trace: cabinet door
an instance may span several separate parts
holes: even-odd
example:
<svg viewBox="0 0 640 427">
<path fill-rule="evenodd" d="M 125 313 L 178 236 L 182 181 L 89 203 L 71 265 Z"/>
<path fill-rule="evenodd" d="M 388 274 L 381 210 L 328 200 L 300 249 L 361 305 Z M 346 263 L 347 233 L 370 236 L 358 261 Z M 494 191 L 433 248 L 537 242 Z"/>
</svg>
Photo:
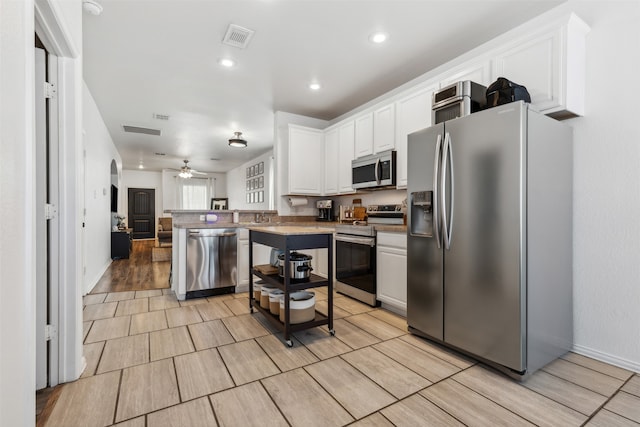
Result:
<svg viewBox="0 0 640 427">
<path fill-rule="evenodd" d="M 376 154 L 377 153 L 395 148 L 395 104 L 390 104 L 377 110 L 374 113 L 373 150 Z"/>
<path fill-rule="evenodd" d="M 318 275 L 324 278 L 328 278 L 328 249 L 324 248 L 320 248 L 315 250 L 314 258 L 312 260 L 312 265 L 314 269 L 313 273 Z"/>
<path fill-rule="evenodd" d="M 377 248 L 377 299 L 382 302 L 390 305 L 406 313 L 407 291 L 407 277 L 406 254 L 406 249 L 391 247 L 379 246 Z"/>
<path fill-rule="evenodd" d="M 249 281 L 250 268 L 249 261 L 249 243 L 248 239 L 237 239 L 237 258 L 238 282 L 238 286 L 244 286 L 248 285 Z"/>
<path fill-rule="evenodd" d="M 352 187 L 352 174 L 351 163 L 354 158 L 354 143 L 355 131 L 354 121 L 350 121 L 339 128 L 339 134 L 338 163 L 339 193 L 353 193 L 354 191 Z"/>
<path fill-rule="evenodd" d="M 500 55 L 495 58 L 493 78 L 504 77 L 526 87 L 531 97 L 532 104 L 542 112 L 558 107 L 564 103 L 563 95 L 560 89 L 561 66 L 560 45 L 561 31 L 557 30 L 528 41 Z"/>
<path fill-rule="evenodd" d="M 396 142 L 397 160 L 396 179 L 398 188 L 406 188 L 407 184 L 407 152 L 408 134 L 430 126 L 431 124 L 431 100 L 433 92 L 437 89 L 435 84 L 426 88 L 421 89 L 402 99 L 396 102 Z"/>
<path fill-rule="evenodd" d="M 373 113 L 369 113 L 355 119 L 355 158 L 373 154 Z"/>
<path fill-rule="evenodd" d="M 459 81 L 470 80 L 481 85 L 486 86 L 492 83 L 491 68 L 491 60 L 485 60 L 487 61 L 477 62 L 466 64 L 450 73 L 447 73 L 447 77 L 441 82 L 441 87 L 444 87 Z"/>
<path fill-rule="evenodd" d="M 324 155 L 323 132 L 320 130 L 290 125 L 289 130 L 289 157 L 288 161 L 289 173 L 289 194 L 321 195 L 323 180 L 317 178 L 324 173 L 324 167 L 323 163 Z"/>
<path fill-rule="evenodd" d="M 338 194 L 338 157 L 339 135 L 339 131 L 337 128 L 333 128 L 325 132 L 324 139 L 325 137 L 324 176 L 324 195 L 334 195 Z"/>
</svg>

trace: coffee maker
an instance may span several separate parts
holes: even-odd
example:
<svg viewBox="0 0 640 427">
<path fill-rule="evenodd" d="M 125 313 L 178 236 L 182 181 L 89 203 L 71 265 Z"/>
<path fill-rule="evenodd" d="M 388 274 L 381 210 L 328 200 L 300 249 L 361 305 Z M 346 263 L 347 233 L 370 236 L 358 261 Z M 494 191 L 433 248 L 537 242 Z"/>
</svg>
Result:
<svg viewBox="0 0 640 427">
<path fill-rule="evenodd" d="M 319 200 L 315 203 L 318 210 L 318 215 L 316 219 L 318 221 L 332 221 L 334 220 L 332 200 Z"/>
</svg>

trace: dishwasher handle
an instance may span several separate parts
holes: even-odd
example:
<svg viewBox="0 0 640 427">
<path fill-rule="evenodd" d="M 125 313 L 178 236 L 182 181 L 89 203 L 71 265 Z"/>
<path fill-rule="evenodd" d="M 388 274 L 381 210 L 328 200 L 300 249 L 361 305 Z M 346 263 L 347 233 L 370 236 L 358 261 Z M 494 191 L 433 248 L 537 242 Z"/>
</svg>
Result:
<svg viewBox="0 0 640 427">
<path fill-rule="evenodd" d="M 189 237 L 191 238 L 198 239 L 207 238 L 232 237 L 237 235 L 237 233 L 235 232 L 228 232 L 216 234 L 207 235 L 203 235 L 198 232 L 190 232 Z"/>
</svg>

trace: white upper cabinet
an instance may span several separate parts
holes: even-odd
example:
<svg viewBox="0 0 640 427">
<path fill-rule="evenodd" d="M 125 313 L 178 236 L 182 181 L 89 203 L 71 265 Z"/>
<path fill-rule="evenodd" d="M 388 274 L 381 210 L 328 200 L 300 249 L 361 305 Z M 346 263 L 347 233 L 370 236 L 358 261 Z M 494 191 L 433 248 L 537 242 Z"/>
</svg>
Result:
<svg viewBox="0 0 640 427">
<path fill-rule="evenodd" d="M 338 169 L 338 173 L 339 193 L 353 193 L 354 191 L 352 187 L 352 176 L 351 163 L 354 158 L 355 134 L 355 125 L 353 120 L 350 120 L 339 126 Z"/>
<path fill-rule="evenodd" d="M 374 116 L 373 123 L 374 127 L 373 134 L 373 152 L 377 153 L 395 148 L 395 104 L 392 103 L 374 111 Z"/>
<path fill-rule="evenodd" d="M 499 77 L 504 77 L 527 88 L 533 105 L 537 110 L 556 118 L 564 118 L 584 114 L 585 68 L 585 41 L 589 28 L 582 20 L 572 13 L 561 25 L 557 24 L 542 32 L 520 39 L 495 56 L 492 77 L 494 81 Z"/>
<path fill-rule="evenodd" d="M 355 158 L 373 154 L 374 136 L 374 124 L 373 113 L 368 113 L 355 119 Z"/>
<path fill-rule="evenodd" d="M 420 89 L 401 99 L 396 102 L 396 136 L 395 140 L 397 153 L 396 158 L 396 183 L 398 188 L 406 188 L 408 175 L 407 166 L 407 136 L 411 133 L 430 126 L 431 124 L 431 116 L 432 94 L 437 88 L 436 84 Z"/>
<path fill-rule="evenodd" d="M 324 172 L 324 161 L 325 154 L 323 141 L 324 137 L 323 131 L 321 130 L 294 125 L 289 125 L 288 158 L 288 170 L 289 194 L 322 195 L 322 188 L 323 180 L 318 178 L 323 176 Z"/>
<path fill-rule="evenodd" d="M 334 195 L 338 194 L 338 160 L 339 132 L 338 128 L 334 127 L 325 131 L 324 138 L 325 145 L 324 164 L 324 195 Z"/>
<path fill-rule="evenodd" d="M 448 73 L 445 79 L 441 81 L 441 87 L 444 87 L 459 81 L 470 80 L 486 87 L 492 83 L 491 66 L 491 60 L 485 60 L 483 61 L 473 61 Z"/>
</svg>

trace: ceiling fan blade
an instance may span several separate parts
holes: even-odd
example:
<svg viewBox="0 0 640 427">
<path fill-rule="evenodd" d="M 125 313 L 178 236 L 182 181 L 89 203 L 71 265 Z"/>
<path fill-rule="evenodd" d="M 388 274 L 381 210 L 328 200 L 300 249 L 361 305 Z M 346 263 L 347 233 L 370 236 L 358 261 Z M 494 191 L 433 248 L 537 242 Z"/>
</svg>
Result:
<svg viewBox="0 0 640 427">
<path fill-rule="evenodd" d="M 198 171 L 191 169 L 191 173 L 196 174 L 203 175 L 207 175 L 207 173 Z"/>
</svg>

